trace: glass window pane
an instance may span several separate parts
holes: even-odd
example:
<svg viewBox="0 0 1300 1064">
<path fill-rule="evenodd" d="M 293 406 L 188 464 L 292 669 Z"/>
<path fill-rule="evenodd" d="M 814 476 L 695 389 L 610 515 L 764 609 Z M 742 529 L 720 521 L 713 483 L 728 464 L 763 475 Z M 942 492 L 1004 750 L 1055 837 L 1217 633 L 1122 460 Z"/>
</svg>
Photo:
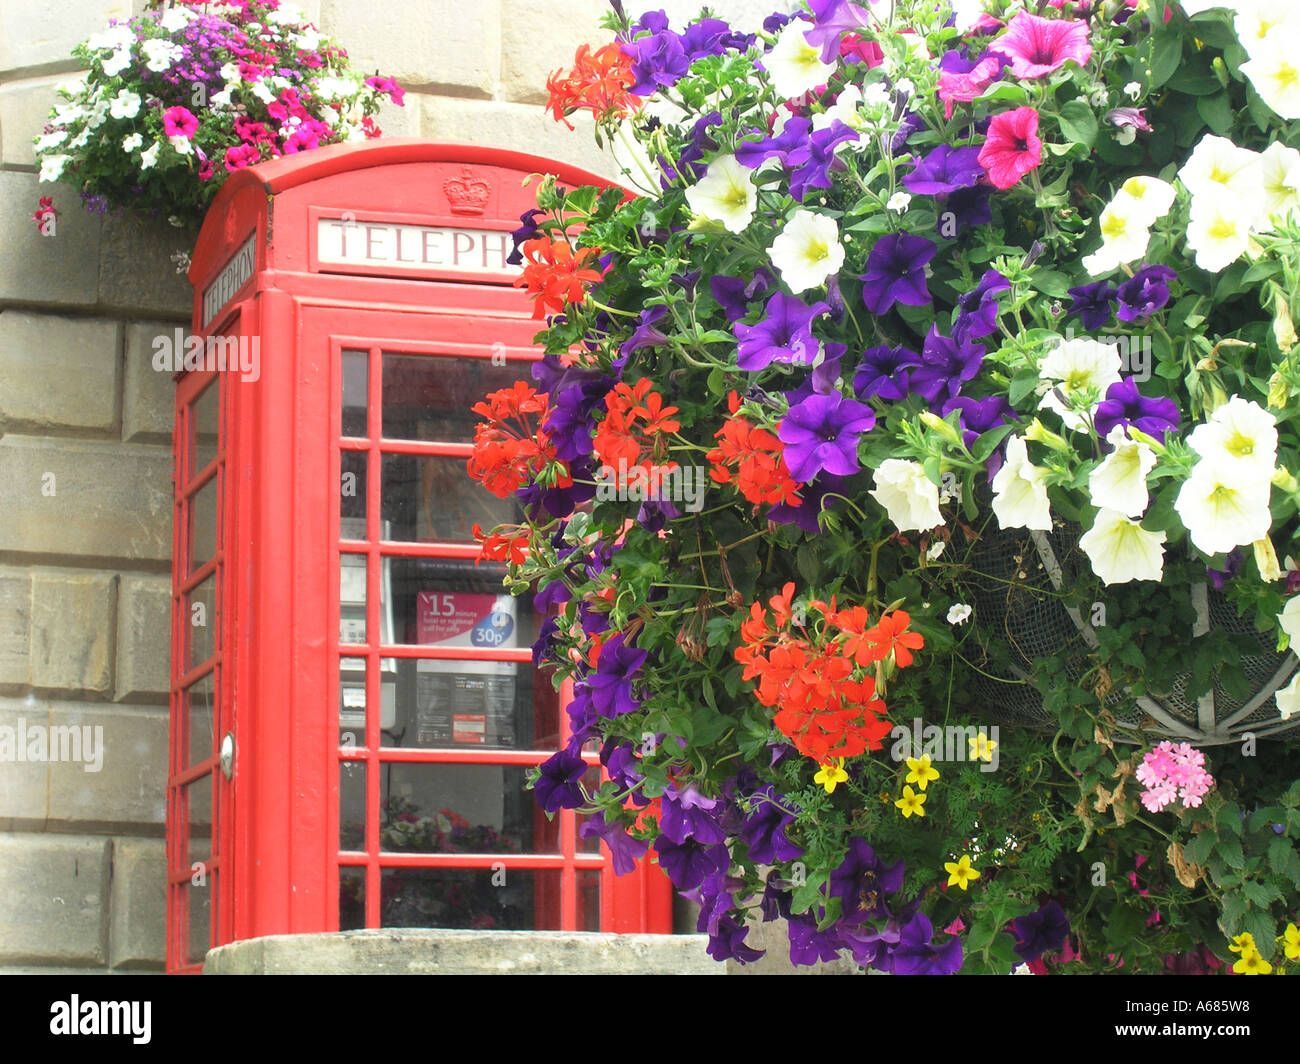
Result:
<svg viewBox="0 0 1300 1064">
<path fill-rule="evenodd" d="M 559 930 L 560 871 L 556 870 L 528 871 L 503 867 L 492 869 L 385 869 L 381 871 L 381 927 L 471 928 L 478 930 Z"/>
<path fill-rule="evenodd" d="M 526 766 L 390 763 L 381 767 L 381 790 L 386 796 L 381 813 L 381 851 L 389 852 L 426 853 L 481 853 L 506 854 L 559 852 L 559 819 L 548 820 L 526 787 Z"/>
<path fill-rule="evenodd" d="M 218 379 L 209 384 L 192 404 L 191 413 L 191 464 L 187 479 L 191 479 L 216 457 L 218 445 L 220 404 Z"/>
<path fill-rule="evenodd" d="M 193 873 L 201 871 L 206 875 L 212 855 L 212 808 L 213 790 L 211 773 L 207 773 L 184 788 L 186 813 L 187 855 L 186 867 Z M 202 869 L 195 869 L 196 864 L 202 865 Z"/>
<path fill-rule="evenodd" d="M 385 354 L 383 358 L 383 409 L 382 432 L 384 438 L 470 443 L 480 417 L 471 408 L 491 392 L 509 388 L 519 379 L 532 384 L 530 361 L 511 361 L 495 366 L 490 358 Z"/>
<path fill-rule="evenodd" d="M 192 766 L 212 757 L 215 752 L 215 726 L 216 712 L 213 673 L 209 674 L 191 686 L 186 693 L 184 705 L 187 709 L 188 755 L 187 765 Z"/>
<path fill-rule="evenodd" d="M 365 851 L 366 765 L 358 761 L 341 761 L 339 768 L 339 801 L 340 849 L 350 851 Z"/>
<path fill-rule="evenodd" d="M 384 537 L 393 541 L 444 542 L 473 541 L 472 527 L 477 522 L 485 532 L 502 523 L 517 522 L 522 518 L 521 507 L 515 497 L 497 498 L 469 476 L 466 457 L 428 456 L 384 454 L 382 466 L 381 503 L 382 518 L 389 526 Z"/>
<path fill-rule="evenodd" d="M 600 932 L 600 889 L 601 873 L 594 869 L 582 869 L 577 871 L 576 877 L 577 903 L 576 907 L 577 921 L 576 931 Z"/>
<path fill-rule="evenodd" d="M 218 539 L 218 501 L 220 474 L 207 482 L 189 501 L 189 540 L 190 562 L 188 572 L 192 574 L 213 557 Z"/>
<path fill-rule="evenodd" d="M 367 433 L 368 351 L 346 350 L 342 352 L 342 435 L 350 437 L 365 437 Z"/>
<path fill-rule="evenodd" d="M 182 625 L 187 635 L 186 640 L 187 652 L 185 660 L 187 671 L 210 659 L 215 652 L 218 619 L 216 610 L 215 579 L 211 574 L 185 596 L 185 613 L 182 619 Z"/>
<path fill-rule="evenodd" d="M 366 642 L 366 605 L 367 595 L 366 572 L 366 554 L 340 554 L 340 641 L 344 643 L 361 644 Z"/>
<path fill-rule="evenodd" d="M 367 658 L 346 656 L 341 659 L 339 674 L 339 743 L 341 748 L 352 749 L 369 745 L 366 730 L 367 725 L 366 702 L 367 695 L 366 680 Z M 380 660 L 380 716 L 379 725 L 383 734 L 391 735 L 396 725 L 397 687 L 399 672 L 398 660 L 389 658 Z"/>
<path fill-rule="evenodd" d="M 346 539 L 366 540 L 367 472 L 368 456 L 366 452 L 350 451 L 341 451 L 340 500 L 341 536 Z"/>
<path fill-rule="evenodd" d="M 365 928 L 365 890 L 366 874 L 364 868 L 350 867 L 340 867 L 339 930 L 344 931 Z"/>
<path fill-rule="evenodd" d="M 458 559 L 392 557 L 390 578 L 395 643 L 504 650 L 530 648 L 535 637 L 535 622 L 530 596 L 513 597 L 502 587 L 505 566 L 486 562 L 476 566 L 472 560 Z"/>
<path fill-rule="evenodd" d="M 208 877 L 206 884 L 202 885 L 187 884 L 183 887 L 185 899 L 184 908 L 188 915 L 188 927 L 186 953 L 186 964 L 201 964 L 211 946 L 211 930 L 215 918 L 216 876 L 214 871 Z"/>
</svg>

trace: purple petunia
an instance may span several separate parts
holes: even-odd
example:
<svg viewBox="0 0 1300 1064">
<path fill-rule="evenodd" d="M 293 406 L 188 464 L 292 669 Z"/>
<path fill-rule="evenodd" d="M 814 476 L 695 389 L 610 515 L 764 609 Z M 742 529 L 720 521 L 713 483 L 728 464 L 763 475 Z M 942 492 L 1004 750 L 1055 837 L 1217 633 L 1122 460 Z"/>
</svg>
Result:
<svg viewBox="0 0 1300 1064">
<path fill-rule="evenodd" d="M 794 523 L 807 534 L 814 535 L 820 531 L 818 517 L 823 509 L 826 496 L 843 495 L 846 478 L 823 472 L 811 482 L 803 485 L 798 492 L 801 502 L 797 506 L 784 502 L 774 505 L 768 512 L 767 517 L 769 521 L 780 524 Z M 774 758 L 784 751 L 788 751 L 793 748 L 783 745 L 774 749 Z"/>
<path fill-rule="evenodd" d="M 735 324 L 734 330 L 738 340 L 738 367 L 748 372 L 756 372 L 766 368 L 774 361 L 787 364 L 812 365 L 820 351 L 819 341 L 811 333 L 811 321 L 829 309 L 829 304 L 819 301 L 810 307 L 794 296 L 778 291 L 767 302 L 764 319 L 753 325 Z"/>
<path fill-rule="evenodd" d="M 634 871 L 637 863 L 648 851 L 648 842 L 631 837 L 618 822 L 607 823 L 603 812 L 597 812 L 583 822 L 579 828 L 579 835 L 583 838 L 597 837 L 604 841 L 613 859 L 613 868 L 615 875 L 621 876 Z"/>
<path fill-rule="evenodd" d="M 750 857 L 755 863 L 769 865 L 781 861 L 794 860 L 804 854 L 804 849 L 787 839 L 786 830 L 794 821 L 799 808 L 783 804 L 772 785 L 766 785 L 750 798 L 750 811 L 743 823 L 739 835 L 748 848 Z"/>
<path fill-rule="evenodd" d="M 921 365 L 920 355 L 902 346 L 893 347 L 883 345 L 867 349 L 863 355 L 854 377 L 854 391 L 858 398 L 865 400 L 874 397 L 895 401 L 905 399 L 909 390 L 908 375 L 910 370 Z"/>
<path fill-rule="evenodd" d="M 1044 904 L 1038 911 L 1019 917 L 1011 923 L 1018 941 L 1013 951 L 1025 962 L 1036 960 L 1044 953 L 1062 948 L 1070 931 L 1068 918 L 1060 904 L 1053 899 Z"/>
<path fill-rule="evenodd" d="M 921 354 L 922 365 L 912 372 L 910 386 L 913 393 L 921 395 L 929 404 L 935 405 L 943 398 L 953 398 L 959 394 L 962 384 L 977 376 L 986 352 L 983 347 L 964 338 L 946 337 L 939 333 L 937 325 L 932 325 L 924 343 Z"/>
<path fill-rule="evenodd" d="M 741 143 L 736 146 L 735 157 L 740 164 L 754 170 L 768 159 L 776 158 L 783 169 L 792 169 L 806 162 L 810 157 L 812 148 L 810 140 L 811 120 L 795 115 L 787 120 L 779 134 Z"/>
<path fill-rule="evenodd" d="M 960 189 L 974 187 L 985 172 L 979 161 L 980 148 L 976 146 L 956 148 L 941 144 L 928 153 L 902 181 L 911 193 L 919 195 L 948 195 Z"/>
<path fill-rule="evenodd" d="M 626 646 L 623 633 L 619 633 L 606 641 L 602 647 L 596 670 L 586 681 L 590 688 L 593 705 L 598 715 L 611 718 L 635 711 L 640 704 L 633 691 L 633 679 L 647 658 L 647 651 Z"/>
<path fill-rule="evenodd" d="M 1178 429 L 1180 417 L 1176 402 L 1166 398 L 1149 399 L 1140 394 L 1135 379 L 1130 376 L 1109 386 L 1105 397 L 1096 407 L 1093 418 L 1096 432 L 1103 441 L 1116 425 L 1130 425 L 1163 442 L 1165 435 Z"/>
<path fill-rule="evenodd" d="M 931 300 L 926 283 L 925 267 L 934 256 L 938 247 L 926 238 L 903 233 L 886 235 L 876 242 L 868 257 L 866 274 L 862 275 L 864 306 L 874 314 L 883 315 L 897 303 L 916 306 L 928 304 Z"/>
<path fill-rule="evenodd" d="M 842 900 L 842 916 L 846 923 L 857 923 L 886 916 L 885 895 L 896 893 L 902 886 L 905 868 L 904 862 L 900 860 L 891 865 L 884 864 L 867 841 L 859 837 L 851 841 L 849 850 L 841 864 L 829 876 L 829 894 Z"/>
<path fill-rule="evenodd" d="M 675 844 L 663 834 L 653 843 L 659 863 L 678 891 L 687 891 L 699 886 L 709 876 L 724 873 L 731 860 L 726 844 L 708 845 L 690 837 L 682 844 Z"/>
<path fill-rule="evenodd" d="M 545 812 L 553 813 L 566 808 L 578 808 L 585 800 L 580 783 L 587 770 L 586 762 L 575 752 L 560 750 L 541 765 L 541 773 L 534 787 L 536 801 Z"/>
<path fill-rule="evenodd" d="M 996 332 L 999 309 L 996 294 L 1010 289 L 1010 282 L 997 269 L 990 269 L 985 272 L 976 288 L 958 297 L 959 315 L 952 329 L 953 337 L 961 339 L 978 339 Z"/>
<path fill-rule="evenodd" d="M 672 842 L 679 845 L 691 838 L 702 844 L 718 844 L 724 842 L 726 837 L 715 812 L 720 803 L 718 799 L 705 798 L 692 782 L 682 789 L 670 783 L 662 796 L 659 826 L 661 833 Z"/>
<path fill-rule="evenodd" d="M 842 33 L 871 28 L 873 18 L 864 7 L 844 0 L 809 0 L 809 7 L 813 16 L 813 28 L 806 31 L 803 36 L 813 46 L 821 49 L 821 62 L 830 64 L 839 56 L 839 44 Z"/>
<path fill-rule="evenodd" d="M 932 944 L 933 928 L 928 918 L 917 912 L 901 930 L 899 942 L 890 952 L 890 970 L 897 975 L 952 975 L 959 970 L 964 961 L 960 939 L 954 935 L 943 945 L 937 947 Z"/>
<path fill-rule="evenodd" d="M 732 324 L 745 317 L 748 312 L 748 301 L 759 298 L 776 286 L 776 276 L 765 267 L 758 267 L 750 278 L 736 278 L 724 276 L 711 277 L 709 283 L 711 292 Z"/>
<path fill-rule="evenodd" d="M 1118 319 L 1127 322 L 1142 321 L 1168 304 L 1171 297 L 1167 283 L 1178 278 L 1175 270 L 1163 265 L 1143 266 L 1133 277 L 1120 285 L 1117 292 L 1119 302 Z"/>
<path fill-rule="evenodd" d="M 990 202 L 991 190 L 988 186 L 981 185 L 975 187 L 957 190 L 947 197 L 941 205 L 939 218 L 941 235 L 948 237 L 958 235 L 967 228 L 991 222 L 992 218 Z"/>
<path fill-rule="evenodd" d="M 800 483 L 807 483 L 822 471 L 842 476 L 849 476 L 858 471 L 857 449 L 859 436 L 875 427 L 875 412 L 869 407 L 834 393 L 830 395 L 812 394 L 789 410 L 779 427 L 778 436 L 785 444 L 784 457 L 791 476 Z"/>
<path fill-rule="evenodd" d="M 1104 281 L 1094 283 L 1069 289 L 1069 294 L 1073 299 L 1073 303 L 1067 312 L 1067 316 L 1079 314 L 1085 329 L 1094 330 L 1102 328 L 1109 322 L 1112 312 L 1112 305 L 1116 297 L 1118 290 Z"/>
</svg>

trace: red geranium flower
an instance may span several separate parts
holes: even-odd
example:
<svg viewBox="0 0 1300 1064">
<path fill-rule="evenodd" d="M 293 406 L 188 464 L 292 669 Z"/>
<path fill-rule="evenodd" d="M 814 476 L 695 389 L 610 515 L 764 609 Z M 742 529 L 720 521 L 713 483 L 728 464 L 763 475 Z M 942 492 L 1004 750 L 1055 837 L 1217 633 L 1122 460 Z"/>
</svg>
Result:
<svg viewBox="0 0 1300 1064">
<path fill-rule="evenodd" d="M 1032 107 L 1023 107 L 999 114 L 991 119 L 986 140 L 977 159 L 987 172 L 992 184 L 999 189 L 1008 189 L 1017 183 L 1024 175 L 1038 166 L 1041 160 L 1042 144 L 1037 135 L 1038 113 Z"/>
</svg>

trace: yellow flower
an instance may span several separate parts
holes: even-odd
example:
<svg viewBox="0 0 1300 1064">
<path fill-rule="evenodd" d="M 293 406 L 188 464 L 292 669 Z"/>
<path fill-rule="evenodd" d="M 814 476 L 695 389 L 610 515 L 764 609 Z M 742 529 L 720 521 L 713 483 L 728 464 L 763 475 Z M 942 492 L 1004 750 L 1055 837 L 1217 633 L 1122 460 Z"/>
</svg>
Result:
<svg viewBox="0 0 1300 1064">
<path fill-rule="evenodd" d="M 981 734 L 968 740 L 971 760 L 982 760 L 990 763 L 992 759 L 992 751 L 998 746 L 998 742 L 990 741 L 985 735 Z"/>
<path fill-rule="evenodd" d="M 1236 953 L 1241 953 L 1258 952 L 1253 936 L 1249 933 L 1242 933 L 1234 938 L 1229 945 L 1229 951 Z"/>
<path fill-rule="evenodd" d="M 937 780 L 940 774 L 932 766 L 930 756 L 923 754 L 919 759 L 907 758 L 906 763 L 909 770 L 905 781 L 910 784 L 917 784 L 921 790 L 925 791 L 929 781 Z"/>
<path fill-rule="evenodd" d="M 914 814 L 922 817 L 925 815 L 923 807 L 926 797 L 925 793 L 918 794 L 909 786 L 904 786 L 903 791 L 903 797 L 893 803 L 900 809 L 905 819 Z"/>
<path fill-rule="evenodd" d="M 979 871 L 971 867 L 971 859 L 969 855 L 963 855 L 958 862 L 945 862 L 944 868 L 949 874 L 948 886 L 957 886 L 965 892 L 968 888 L 968 883 L 980 876 Z"/>
<path fill-rule="evenodd" d="M 1267 962 L 1257 950 L 1250 949 L 1243 951 L 1240 960 L 1234 963 L 1233 968 L 1234 973 L 1251 975 L 1270 974 L 1273 966 Z"/>
<path fill-rule="evenodd" d="M 815 782 L 823 785 L 827 793 L 833 793 L 837 784 L 847 781 L 848 775 L 843 767 L 844 759 L 838 757 L 833 764 L 822 765 L 814 778 Z"/>
<path fill-rule="evenodd" d="M 1294 923 L 1287 926 L 1284 933 L 1283 940 L 1285 955 L 1289 960 L 1300 960 L 1300 931 Z"/>
</svg>

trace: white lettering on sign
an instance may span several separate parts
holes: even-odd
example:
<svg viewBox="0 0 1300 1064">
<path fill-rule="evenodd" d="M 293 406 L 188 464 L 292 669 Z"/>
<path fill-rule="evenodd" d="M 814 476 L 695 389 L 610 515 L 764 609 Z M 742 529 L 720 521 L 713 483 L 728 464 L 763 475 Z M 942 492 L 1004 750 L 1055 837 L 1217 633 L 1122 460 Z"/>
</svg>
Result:
<svg viewBox="0 0 1300 1064">
<path fill-rule="evenodd" d="M 253 275 L 255 263 L 255 235 L 251 235 L 235 253 L 203 293 L 203 327 L 209 325 L 232 299 L 235 294 Z"/>
<path fill-rule="evenodd" d="M 318 218 L 317 223 L 317 261 L 323 265 L 343 265 L 375 267 L 398 273 L 409 271 L 441 271 L 471 275 L 514 273 L 521 268 L 505 262 L 512 249 L 511 235 L 508 231 L 426 226 L 337 218 Z"/>
</svg>

